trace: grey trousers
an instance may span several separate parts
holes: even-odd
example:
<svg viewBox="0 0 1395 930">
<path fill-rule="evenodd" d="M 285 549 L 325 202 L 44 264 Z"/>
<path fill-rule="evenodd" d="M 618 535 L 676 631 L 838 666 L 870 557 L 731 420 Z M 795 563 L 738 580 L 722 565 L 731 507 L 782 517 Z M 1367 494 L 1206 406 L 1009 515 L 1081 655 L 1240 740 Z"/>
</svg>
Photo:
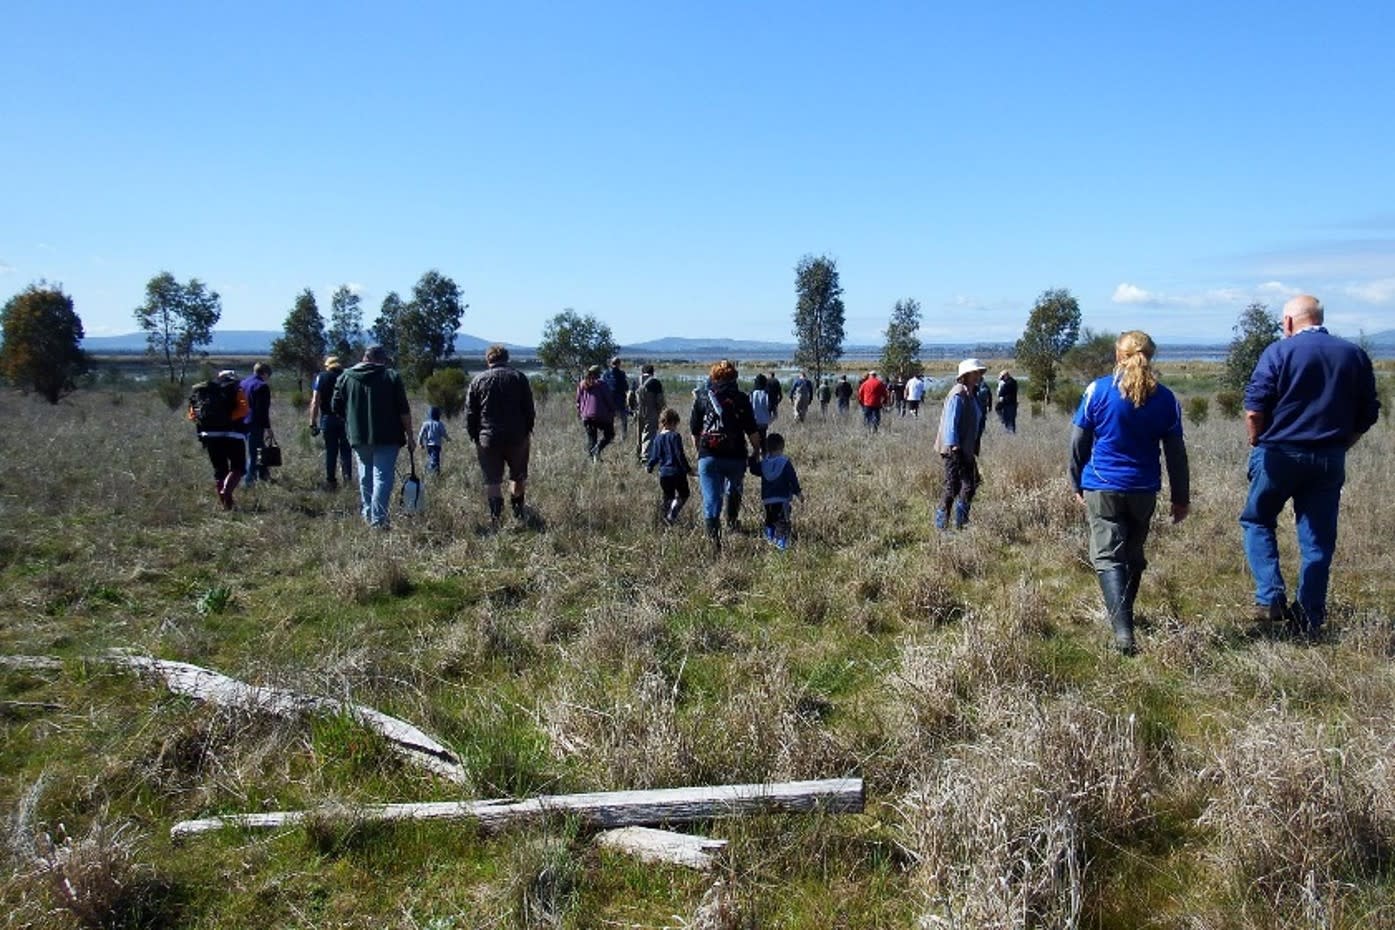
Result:
<svg viewBox="0 0 1395 930">
<path fill-rule="evenodd" d="M 1097 572 L 1105 572 L 1117 567 L 1126 567 L 1132 575 L 1141 575 L 1147 564 L 1144 548 L 1157 502 L 1157 494 L 1153 492 L 1129 493 L 1086 490 L 1085 495 L 1089 532 L 1089 553 L 1092 564 Z"/>
</svg>

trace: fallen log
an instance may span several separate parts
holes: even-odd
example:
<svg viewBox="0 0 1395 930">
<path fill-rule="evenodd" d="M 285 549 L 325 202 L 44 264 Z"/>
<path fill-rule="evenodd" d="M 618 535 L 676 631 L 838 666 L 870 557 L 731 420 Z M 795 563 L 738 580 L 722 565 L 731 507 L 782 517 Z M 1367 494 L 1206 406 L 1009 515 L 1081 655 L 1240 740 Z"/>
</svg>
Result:
<svg viewBox="0 0 1395 930">
<path fill-rule="evenodd" d="M 308 713 L 341 714 L 382 735 L 394 750 L 409 761 L 457 784 L 467 784 L 468 776 L 456 754 L 411 724 L 363 705 L 274 688 L 251 685 L 214 671 L 187 663 L 113 651 L 103 660 L 160 678 L 170 691 L 219 705 L 260 711 L 288 718 Z"/>
<path fill-rule="evenodd" d="M 5 655 L 0 657 L 0 669 L 27 671 L 45 671 L 62 670 L 63 664 L 59 659 L 43 656 L 19 655 Z"/>
<path fill-rule="evenodd" d="M 603 831 L 594 838 L 598 845 L 632 855 L 644 862 L 680 865 L 702 871 L 710 869 L 716 862 L 716 857 L 727 847 L 727 841 L 647 827 L 633 826 Z"/>
<path fill-rule="evenodd" d="M 171 828 L 171 836 L 177 839 L 215 831 L 229 826 L 249 830 L 282 828 L 321 818 L 351 819 L 358 822 L 471 820 L 486 830 L 557 814 L 574 816 L 591 826 L 603 828 L 679 823 L 757 813 L 825 811 L 831 813 L 855 813 L 863 811 L 865 797 L 862 779 L 834 779 L 814 781 L 694 787 L 543 796 L 520 801 L 508 799 L 383 804 L 352 808 L 237 814 L 178 822 Z"/>
</svg>

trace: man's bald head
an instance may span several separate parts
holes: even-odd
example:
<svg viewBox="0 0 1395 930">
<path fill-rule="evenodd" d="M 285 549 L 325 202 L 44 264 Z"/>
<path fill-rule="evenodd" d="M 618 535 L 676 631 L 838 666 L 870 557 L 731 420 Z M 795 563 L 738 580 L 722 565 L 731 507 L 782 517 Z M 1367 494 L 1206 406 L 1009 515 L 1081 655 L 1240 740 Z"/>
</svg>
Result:
<svg viewBox="0 0 1395 930">
<path fill-rule="evenodd" d="M 1321 302 L 1314 296 L 1305 294 L 1296 297 L 1287 302 L 1283 309 L 1283 317 L 1286 322 L 1291 321 L 1293 330 L 1312 325 L 1322 325 L 1324 318 L 1324 312 Z"/>
</svg>

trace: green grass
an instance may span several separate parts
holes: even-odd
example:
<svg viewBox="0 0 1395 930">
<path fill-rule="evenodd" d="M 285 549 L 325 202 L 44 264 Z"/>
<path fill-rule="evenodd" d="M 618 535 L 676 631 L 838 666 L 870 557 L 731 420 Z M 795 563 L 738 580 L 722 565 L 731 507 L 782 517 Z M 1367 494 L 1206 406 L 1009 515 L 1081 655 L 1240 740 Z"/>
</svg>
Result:
<svg viewBox="0 0 1395 930">
<path fill-rule="evenodd" d="M 892 417 L 874 440 L 852 422 L 779 423 L 805 486 L 794 550 L 780 554 L 759 540 L 755 500 L 715 561 L 696 523 L 698 490 L 680 528 L 660 531 L 653 518 L 657 483 L 620 453 L 592 468 L 564 396 L 542 407 L 528 496 L 542 527 L 490 533 L 469 447 L 451 443 L 426 513 L 381 536 L 360 526 L 353 491 L 320 492 L 318 449 L 286 427 L 287 467 L 225 515 L 214 502 L 206 462 L 179 415 L 132 386 L 117 407 L 104 392 L 83 392 L 56 408 L 8 395 L 0 410 L 0 654 L 60 657 L 58 671 L 0 669 L 0 805 L 9 824 L 0 902 L 13 926 L 361 927 L 674 926 L 704 908 L 726 912 L 731 927 L 907 927 L 955 902 L 960 926 L 1056 925 L 1066 911 L 1061 836 L 1075 823 L 1083 927 L 1301 925 L 1315 900 L 1335 927 L 1379 926 L 1395 905 L 1388 852 L 1395 844 L 1391 772 L 1395 583 L 1388 568 L 1395 436 L 1386 420 L 1352 452 L 1333 587 L 1334 640 L 1313 647 L 1253 634 L 1243 619 L 1250 598 L 1235 518 L 1244 493 L 1242 427 L 1218 414 L 1188 432 L 1196 507 L 1183 525 L 1154 524 L 1142 596 L 1141 655 L 1125 660 L 1110 651 L 1084 549 L 1084 523 L 1063 476 L 1066 418 L 1022 416 L 1016 438 L 992 428 L 985 442 L 985 483 L 968 533 L 945 537 L 929 526 L 940 475 L 931 447 L 937 407 L 917 421 Z M 229 832 L 176 845 L 167 836 L 174 821 L 218 813 L 844 775 L 867 779 L 868 811 L 858 816 L 797 815 L 699 823 L 690 829 L 731 841 L 725 864 L 710 877 L 598 850 L 584 825 L 554 821 L 489 835 L 468 824 L 364 824 L 327 819 L 269 834 Z M 201 705 L 92 660 L 112 647 L 201 664 L 243 680 L 361 702 L 419 725 L 459 753 L 470 781 L 463 789 L 416 769 L 348 717 L 283 720 Z M 1248 863 L 1301 860 L 1308 848 L 1330 851 L 1310 883 L 1264 880 Z M 1185 394 L 1214 395 L 1215 365 L 1166 368 L 1165 381 Z M 56 888 L 66 876 L 83 892 L 77 905 Z M 930 827 L 957 824 L 952 850 Z M 38 854 L 47 834 L 66 858 Z M 278 405 L 274 423 L 301 415 Z"/>
</svg>

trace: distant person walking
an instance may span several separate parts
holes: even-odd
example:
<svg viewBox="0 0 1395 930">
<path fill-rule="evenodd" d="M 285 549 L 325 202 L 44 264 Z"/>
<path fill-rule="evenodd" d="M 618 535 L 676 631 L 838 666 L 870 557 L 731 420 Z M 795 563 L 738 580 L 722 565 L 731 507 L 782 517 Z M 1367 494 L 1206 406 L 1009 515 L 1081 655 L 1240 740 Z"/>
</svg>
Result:
<svg viewBox="0 0 1395 930">
<path fill-rule="evenodd" d="M 772 421 L 778 418 L 778 408 L 783 399 L 784 393 L 783 388 L 774 371 L 769 373 L 767 381 L 767 390 L 770 400 L 770 409 Z"/>
<path fill-rule="evenodd" d="M 1018 403 L 1018 383 L 1009 370 L 1005 369 L 1000 372 L 997 390 L 997 410 L 1000 421 L 1007 432 L 1015 434 Z"/>
<path fill-rule="evenodd" d="M 1161 485 L 1159 444 L 1166 459 L 1173 523 L 1186 519 L 1189 509 L 1189 473 L 1180 405 L 1172 392 L 1160 384 L 1151 362 L 1156 348 L 1151 338 L 1141 331 L 1123 332 L 1115 345 L 1115 372 L 1088 384 L 1073 421 L 1069 475 L 1078 500 L 1085 505 L 1089 528 L 1089 554 L 1097 576 L 1117 649 L 1127 655 L 1135 651 L 1134 606 L 1146 562 L 1144 550 Z"/>
<path fill-rule="evenodd" d="M 913 417 L 918 418 L 921 405 L 927 388 L 924 380 L 919 374 L 914 374 L 905 384 L 906 405 Z M 901 414 L 905 416 L 905 410 Z"/>
<path fill-rule="evenodd" d="M 628 439 L 628 397 L 630 389 L 629 379 L 621 366 L 621 357 L 615 357 L 610 360 L 609 368 L 602 374 L 601 379 L 610 391 L 613 410 L 620 423 L 621 440 Z"/>
<path fill-rule="evenodd" d="M 769 383 L 767 376 L 758 372 L 753 381 L 753 389 L 749 396 L 755 423 L 758 431 L 763 439 L 768 432 L 772 418 L 770 395 L 767 388 Z"/>
<path fill-rule="evenodd" d="M 339 488 L 336 478 L 336 462 L 342 471 L 343 479 L 346 484 L 352 479 L 351 450 L 347 437 L 344 420 L 333 412 L 332 401 L 335 386 L 344 369 L 338 356 L 328 356 L 324 362 L 324 370 L 317 374 L 312 384 L 312 397 L 309 416 L 312 435 L 318 432 L 323 438 L 325 445 L 325 488 L 333 492 Z"/>
<path fill-rule="evenodd" d="M 1255 619 L 1261 621 L 1288 619 L 1297 631 L 1316 636 L 1325 621 L 1330 569 L 1338 538 L 1338 515 L 1347 451 L 1376 422 L 1380 409 L 1372 363 L 1366 352 L 1351 342 L 1330 335 L 1323 325 L 1325 311 L 1316 297 L 1305 295 L 1290 300 L 1283 309 L 1282 338 L 1263 351 L 1244 393 L 1248 439 L 1254 449 L 1249 458 L 1250 493 L 1240 517 L 1247 560 L 1255 581 Z M 1296 599 L 1290 607 L 1280 566 L 1276 530 L 1278 516 L 1290 499 L 1293 505 L 1300 556 Z"/>
<path fill-rule="evenodd" d="M 234 371 L 224 369 L 213 380 L 194 385 L 189 399 L 187 417 L 193 424 L 213 467 L 217 499 L 224 510 L 232 510 L 235 504 L 233 494 L 243 476 L 246 463 L 244 420 L 250 408 Z"/>
<path fill-rule="evenodd" d="M 615 438 L 614 420 L 616 415 L 612 391 L 602 380 L 602 366 L 592 365 L 577 387 L 576 398 L 577 415 L 586 432 L 589 457 L 593 463 L 599 462 L 601 453 Z"/>
<path fill-rule="evenodd" d="M 800 371 L 798 375 L 792 384 L 790 392 L 795 408 L 795 417 L 797 422 L 804 422 L 813 398 L 813 385 L 804 371 Z"/>
<path fill-rule="evenodd" d="M 820 411 L 821 419 L 826 419 L 827 411 L 829 405 L 832 399 L 833 393 L 829 380 L 825 378 L 820 385 L 818 389 L 818 397 L 820 405 Z"/>
<path fill-rule="evenodd" d="M 905 383 L 900 374 L 896 374 L 892 379 L 888 387 L 891 408 L 900 416 L 904 416 L 906 411 L 906 392 Z"/>
<path fill-rule="evenodd" d="M 450 438 L 441 417 L 442 412 L 439 406 L 428 406 L 427 412 L 417 437 L 417 444 L 425 450 L 427 457 L 426 468 L 428 472 L 438 474 L 441 469 L 441 456 L 444 444 Z"/>
<path fill-rule="evenodd" d="M 978 434 L 980 445 L 993 405 L 993 393 L 985 380 L 980 380 L 975 390 L 975 399 L 980 409 L 980 416 L 978 424 Z"/>
<path fill-rule="evenodd" d="M 981 409 L 976 400 L 977 387 L 987 368 L 971 357 L 959 362 L 956 380 L 945 399 L 934 449 L 941 456 L 944 470 L 944 480 L 941 501 L 934 518 L 935 526 L 942 530 L 947 529 L 951 515 L 956 529 L 963 529 L 969 521 L 970 509 L 980 481 L 978 461 Z"/>
<path fill-rule="evenodd" d="M 641 465 L 647 462 L 650 447 L 660 428 L 660 416 L 665 407 L 666 401 L 663 383 L 655 376 L 655 368 L 653 364 L 646 364 L 641 367 L 640 380 L 630 395 L 633 400 L 632 407 L 639 433 L 636 451 L 638 460 Z"/>
<path fill-rule="evenodd" d="M 702 492 L 706 532 L 714 550 L 720 550 L 721 517 L 724 500 L 726 507 L 726 520 L 729 531 L 738 530 L 744 478 L 748 465 L 758 463 L 762 448 L 762 437 L 756 425 L 749 397 L 737 387 L 737 369 L 729 360 L 722 360 L 711 367 L 706 388 L 696 394 L 689 420 L 689 430 L 693 438 L 698 460 L 699 484 Z M 748 441 L 751 451 L 748 458 Z"/>
<path fill-rule="evenodd" d="M 677 430 L 681 420 L 680 414 L 672 408 L 666 408 L 661 415 L 660 422 L 661 430 L 648 450 L 646 468 L 651 473 L 658 469 L 661 498 L 661 517 L 665 525 L 671 526 L 675 524 L 682 508 L 690 497 L 689 479 L 692 469 L 685 453 L 683 440 Z"/>
<path fill-rule="evenodd" d="M 362 517 L 373 528 L 386 529 L 390 526 L 390 504 L 399 449 L 404 445 L 414 449 L 415 442 L 410 408 L 404 384 L 397 371 L 389 367 L 386 353 L 382 346 L 374 345 L 367 348 L 361 362 L 348 369 L 337 380 L 332 401 L 332 410 L 344 420 L 349 443 L 357 461 Z"/>
<path fill-rule="evenodd" d="M 262 461 L 262 451 L 269 435 L 274 439 L 270 421 L 271 389 L 269 381 L 273 370 L 267 363 L 259 362 L 254 365 L 252 375 L 242 381 L 240 386 L 248 402 L 249 410 L 243 422 L 245 430 L 245 484 L 249 489 L 255 486 L 257 480 L 270 480 L 270 470 Z"/>
<path fill-rule="evenodd" d="M 849 412 L 851 399 L 854 393 L 854 388 L 845 373 L 834 387 L 834 394 L 837 400 L 837 411 L 840 416 L 846 416 Z"/>
<path fill-rule="evenodd" d="M 526 517 L 525 496 L 529 467 L 531 434 L 535 424 L 535 408 L 531 385 L 526 375 L 509 366 L 509 352 L 503 345 L 489 346 L 485 356 L 487 369 L 472 379 L 466 394 L 466 432 L 476 447 L 491 523 L 496 527 L 501 524 L 503 511 L 502 481 L 507 466 L 510 482 L 510 505 L 514 518 L 521 521 Z"/>
<path fill-rule="evenodd" d="M 883 408 L 886 404 L 889 396 L 886 385 L 877 375 L 876 371 L 870 371 L 858 388 L 858 395 L 864 417 L 864 427 L 875 435 L 879 430 Z"/>
</svg>

